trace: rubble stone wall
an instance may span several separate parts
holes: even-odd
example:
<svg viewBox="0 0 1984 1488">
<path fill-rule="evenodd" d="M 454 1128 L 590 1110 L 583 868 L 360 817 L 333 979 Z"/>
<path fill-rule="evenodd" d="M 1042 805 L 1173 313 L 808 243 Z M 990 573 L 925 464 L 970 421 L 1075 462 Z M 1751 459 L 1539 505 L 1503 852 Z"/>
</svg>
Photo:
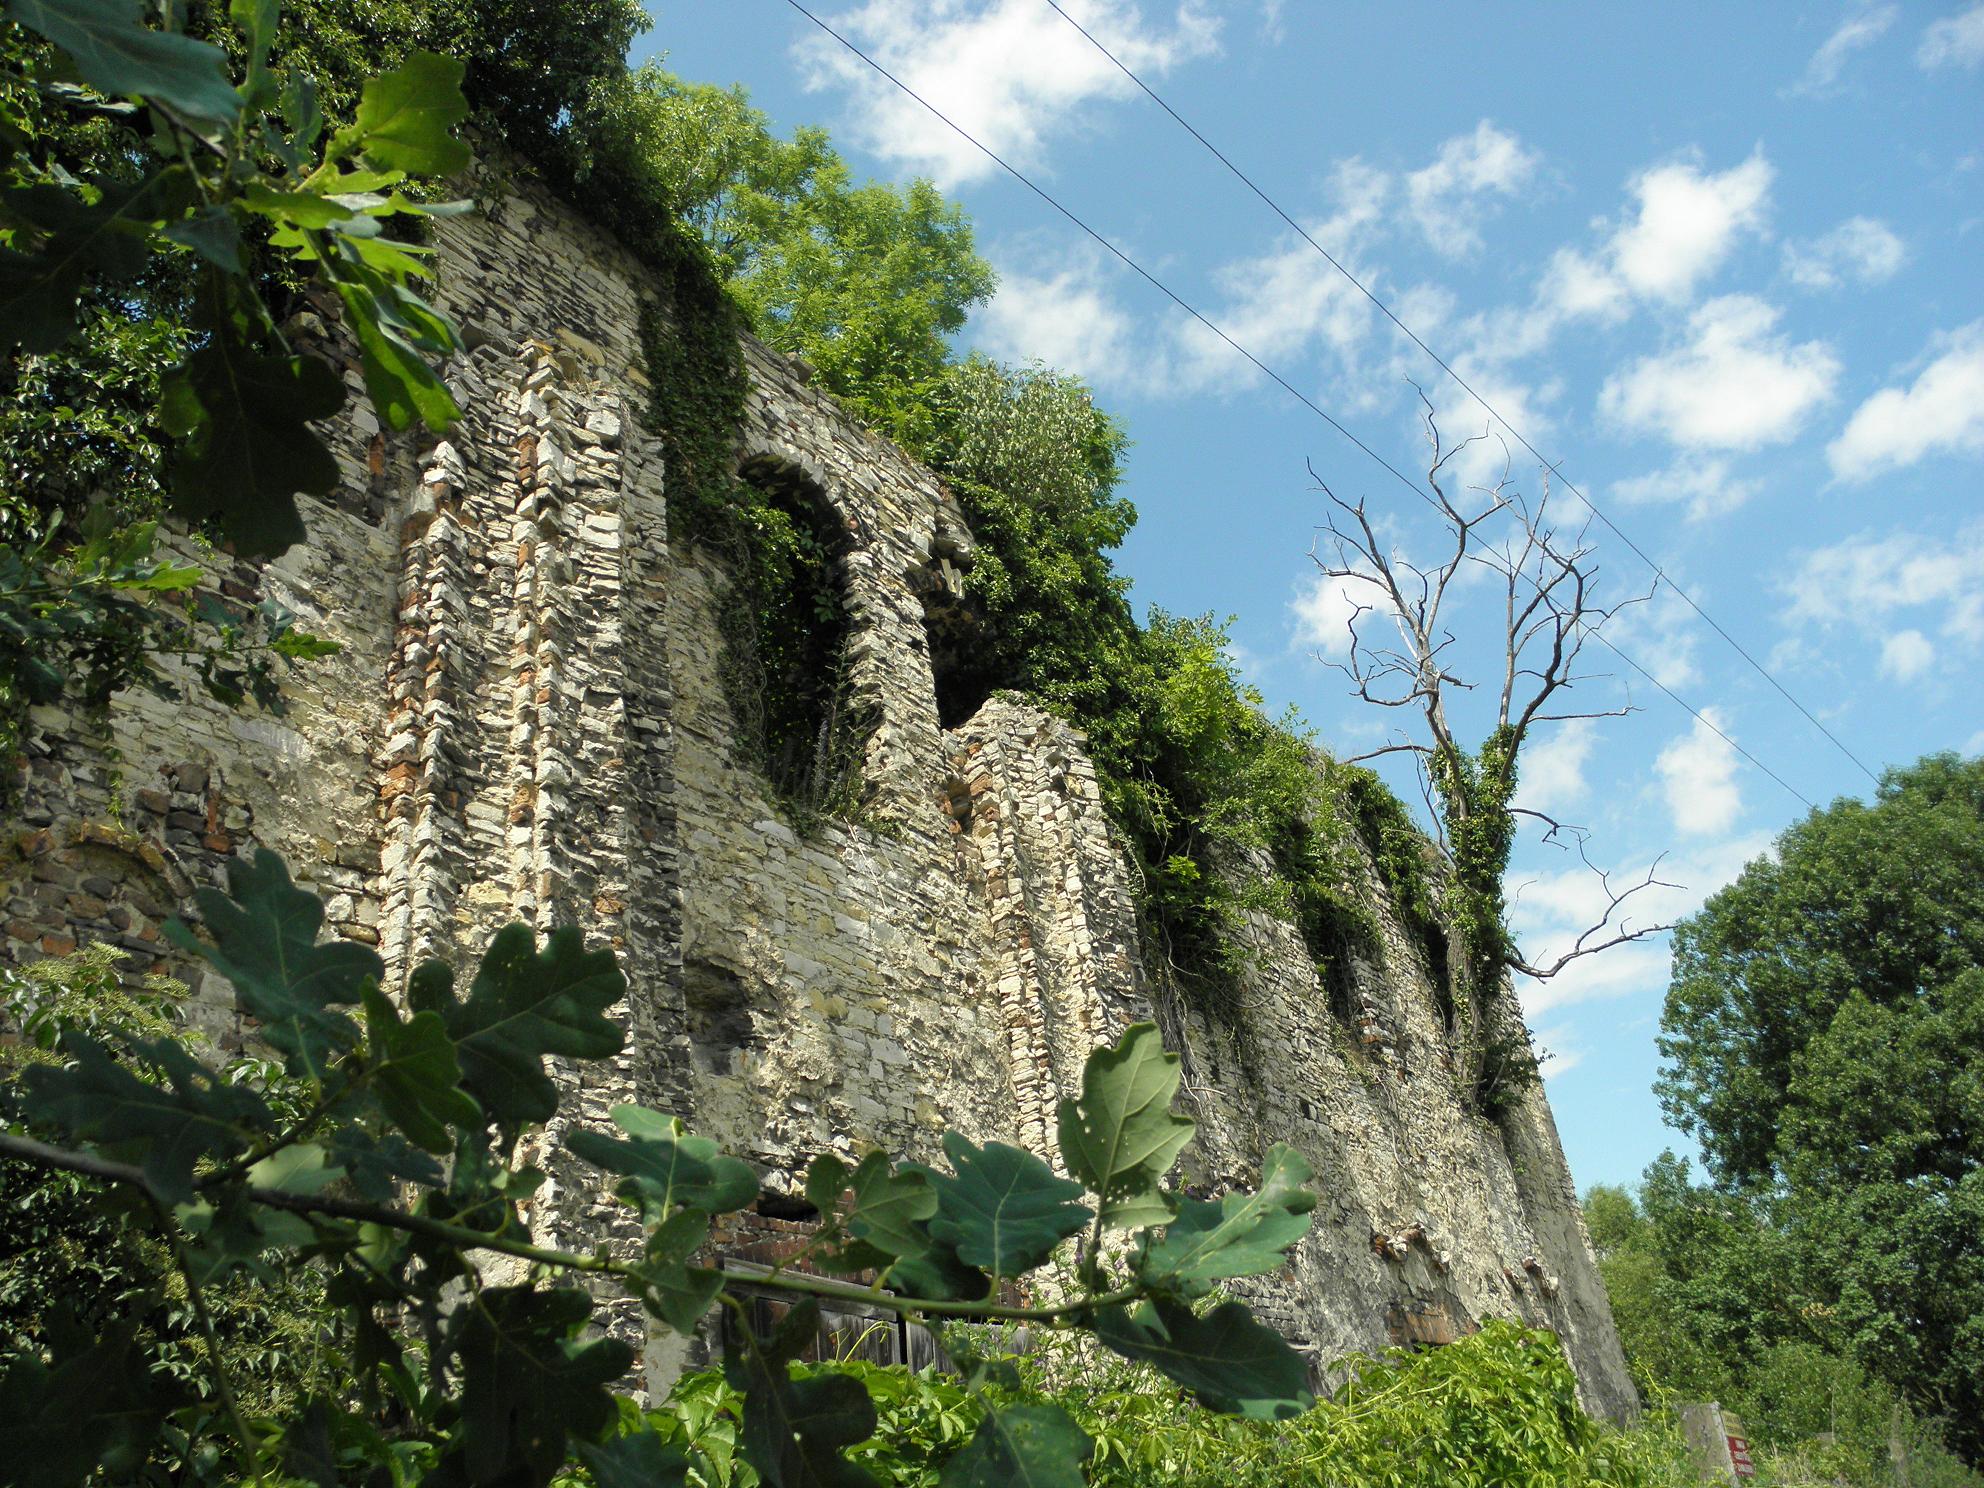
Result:
<svg viewBox="0 0 1984 1488">
<path fill-rule="evenodd" d="M 467 969 L 501 923 L 574 924 L 615 948 L 628 978 L 625 1055 L 571 1072 L 561 1123 L 598 1123 L 622 1099 L 671 1110 L 761 1168 L 773 1216 L 815 1152 L 874 1144 L 927 1160 L 945 1129 L 1051 1151 L 1055 1111 L 1092 1048 L 1153 1015 L 1186 1058 L 1188 1106 L 1203 1125 L 1185 1178 L 1207 1191 L 1252 1183 L 1267 1145 L 1288 1140 L 1316 1165 L 1322 1205 L 1291 1270 L 1246 1288 L 1261 1311 L 1323 1365 L 1348 1350 L 1445 1342 L 1494 1315 L 1557 1329 L 1595 1410 L 1628 1414 L 1634 1397 L 1543 1092 L 1492 1124 L 1461 1104 L 1426 958 L 1367 862 L 1364 888 L 1383 946 L 1349 968 L 1351 1017 L 1339 1017 L 1295 928 L 1257 916 L 1255 963 L 1236 1018 L 1212 1019 L 1151 984 L 1141 965 L 1130 881 L 1079 733 L 1025 703 L 997 696 L 954 731 L 941 728 L 924 615 L 929 592 L 955 586 L 972 544 L 962 514 L 934 475 L 852 421 L 796 364 L 752 342 L 740 462 L 814 491 L 849 536 L 841 568 L 853 693 L 869 729 L 856 818 L 797 831 L 739 748 L 727 690 L 722 617 L 734 585 L 722 556 L 669 541 L 667 469 L 648 425 L 638 320 L 653 286 L 630 254 L 527 182 L 489 175 L 480 214 L 438 224 L 438 296 L 471 347 L 447 369 L 465 418 L 439 445 L 383 435 L 357 395 L 336 440 L 346 480 L 332 500 L 305 503 L 311 539 L 263 570 L 202 558 L 233 599 L 276 598 L 344 649 L 291 675 L 286 717 L 233 712 L 200 698 L 119 697 L 105 722 L 38 713 L 18 827 L 0 847 L 0 954 L 18 962 L 105 938 L 194 983 L 195 1017 L 226 1045 L 245 1037 L 228 988 L 164 949 L 158 927 L 253 843 L 274 847 L 330 899 L 329 930 L 379 947 L 396 979 L 437 954 Z M 561 1155 L 560 1126 L 529 1144 L 551 1173 L 531 1220 L 547 1240 L 582 1246 L 625 1230 L 622 1212 Z"/>
</svg>

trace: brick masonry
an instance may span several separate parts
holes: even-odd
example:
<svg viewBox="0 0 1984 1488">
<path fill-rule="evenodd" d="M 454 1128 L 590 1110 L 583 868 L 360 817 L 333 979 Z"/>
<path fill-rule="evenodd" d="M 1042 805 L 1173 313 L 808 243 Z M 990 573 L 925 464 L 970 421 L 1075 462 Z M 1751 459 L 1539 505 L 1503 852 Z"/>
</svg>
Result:
<svg viewBox="0 0 1984 1488">
<path fill-rule="evenodd" d="M 769 1195 L 793 1194 L 812 1154 L 875 1145 L 927 1160 L 945 1129 L 1050 1151 L 1055 1109 L 1092 1048 L 1153 1015 L 1186 1058 L 1188 1108 L 1202 1126 L 1183 1178 L 1205 1193 L 1251 1183 L 1271 1142 L 1293 1142 L 1318 1169 L 1318 1221 L 1288 1271 L 1245 1287 L 1256 1307 L 1318 1361 L 1395 1342 L 1443 1342 L 1496 1315 L 1556 1329 L 1593 1410 L 1625 1417 L 1634 1398 L 1550 1112 L 1540 1089 L 1492 1125 L 1463 1110 L 1426 960 L 1367 862 L 1363 888 L 1383 930 L 1381 950 L 1350 967 L 1353 1018 L 1339 1018 L 1294 927 L 1258 916 L 1255 965 L 1237 1024 L 1211 1022 L 1150 985 L 1141 968 L 1129 880 L 1078 732 L 1022 702 L 999 696 L 954 731 L 939 724 L 924 604 L 970 561 L 970 532 L 939 481 L 808 385 L 806 369 L 754 343 L 740 461 L 816 490 L 846 530 L 851 690 L 869 720 L 858 819 L 797 833 L 734 745 L 719 621 L 732 581 L 719 557 L 669 542 L 666 468 L 644 415 L 638 308 L 654 289 L 630 255 L 527 181 L 489 171 L 475 182 L 484 210 L 438 226 L 438 297 L 472 348 L 447 369 L 466 417 L 442 443 L 383 435 L 358 395 L 333 434 L 346 479 L 332 499 L 305 504 L 311 539 L 264 569 L 201 557 L 227 594 L 278 599 L 344 650 L 290 675 L 286 717 L 233 712 L 199 698 L 119 697 L 102 727 L 49 710 L 36 715 L 22 809 L 0 849 L 0 955 L 19 962 L 104 939 L 194 983 L 194 1017 L 228 1046 L 246 1037 L 229 988 L 163 947 L 159 927 L 254 843 L 276 848 L 328 901 L 329 932 L 378 945 L 396 980 L 433 955 L 466 969 L 502 923 L 571 924 L 614 948 L 628 977 L 625 1054 L 571 1071 L 557 1126 L 526 1141 L 550 1175 L 530 1218 L 544 1240 L 582 1247 L 628 1233 L 622 1211 L 558 1140 L 628 1098 L 674 1112 L 760 1168 Z"/>
</svg>

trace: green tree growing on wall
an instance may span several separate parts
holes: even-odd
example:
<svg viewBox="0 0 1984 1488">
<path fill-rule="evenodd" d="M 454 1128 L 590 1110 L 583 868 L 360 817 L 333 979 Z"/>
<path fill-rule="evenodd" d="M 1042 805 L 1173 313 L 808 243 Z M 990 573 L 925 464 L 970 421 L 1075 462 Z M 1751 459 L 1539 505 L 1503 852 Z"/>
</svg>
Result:
<svg viewBox="0 0 1984 1488">
<path fill-rule="evenodd" d="M 1318 481 L 1332 508 L 1315 562 L 1347 598 L 1344 672 L 1360 700 L 1414 719 L 1419 732 L 1360 757 L 1405 753 L 1418 762 L 1434 813 L 1445 872 L 1439 895 L 1448 939 L 1445 974 L 1450 1026 L 1463 1085 L 1486 1110 L 1505 1104 L 1535 1080 L 1536 1062 L 1517 1012 L 1503 991 L 1511 971 L 1547 979 L 1578 958 L 1663 931 L 1665 925 L 1634 925 L 1623 916 L 1632 897 L 1657 883 L 1653 872 L 1620 887 L 1599 873 L 1607 902 L 1600 919 L 1548 965 L 1527 961 L 1507 932 L 1503 882 L 1521 816 L 1539 817 L 1552 837 L 1582 833 L 1515 804 L 1522 752 L 1538 729 L 1568 721 L 1621 715 L 1631 708 L 1582 707 L 1568 695 L 1586 679 L 1581 660 L 1593 637 L 1632 599 L 1604 605 L 1597 596 L 1595 564 L 1582 532 L 1561 535 L 1552 525 L 1548 488 L 1533 500 L 1512 487 L 1506 470 L 1493 486 L 1459 493 L 1450 466 L 1485 435 L 1447 446 L 1422 392 L 1429 461 L 1425 484 L 1443 532 L 1438 557 L 1418 563 L 1381 535 L 1362 500 L 1351 503 Z M 1449 609 L 1458 582 L 1480 568 L 1493 575 L 1503 611 L 1489 674 L 1465 676 Z M 1490 728 L 1478 744 L 1465 743 L 1457 725 L 1457 698 L 1483 684 L 1490 701 Z"/>
<path fill-rule="evenodd" d="M 995 287 L 991 268 L 977 253 L 965 214 L 926 181 L 857 183 L 820 128 L 800 128 L 790 141 L 779 139 L 740 89 L 690 83 L 650 64 L 599 86 L 573 123 L 565 153 L 575 156 L 581 182 L 594 184 L 608 222 L 674 217 L 699 237 L 715 273 L 763 340 L 812 364 L 819 382 L 873 427 L 917 452 L 932 435 L 939 385 L 952 359 L 947 340 Z"/>
</svg>

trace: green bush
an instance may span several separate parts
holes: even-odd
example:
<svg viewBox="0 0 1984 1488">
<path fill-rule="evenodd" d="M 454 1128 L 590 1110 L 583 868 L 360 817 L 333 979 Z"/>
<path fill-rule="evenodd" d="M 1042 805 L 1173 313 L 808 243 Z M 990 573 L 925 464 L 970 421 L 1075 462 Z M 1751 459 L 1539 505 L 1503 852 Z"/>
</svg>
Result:
<svg viewBox="0 0 1984 1488">
<path fill-rule="evenodd" d="M 1251 1421 L 1205 1411 L 1148 1371 L 1123 1364 L 1017 1359 L 1019 1378 L 995 1393 L 1002 1406 L 1054 1403 L 1067 1411 L 1093 1439 L 1087 1481 L 1097 1488 L 1288 1488 L 1308 1484 L 1348 1488 L 1585 1488 L 1680 1488 L 1697 1482 L 1671 1418 L 1657 1414 L 1632 1431 L 1618 1431 L 1591 1420 L 1577 1407 L 1573 1375 L 1554 1336 L 1494 1321 L 1480 1332 L 1438 1351 L 1343 1360 L 1339 1391 L 1298 1417 L 1276 1422 Z M 941 1373 L 845 1362 L 835 1367 L 861 1378 L 875 1402 L 880 1422 L 874 1442 L 849 1454 L 891 1488 L 934 1488 L 945 1465 L 979 1426 L 986 1404 Z M 736 1456 L 738 1398 L 715 1369 L 685 1375 L 662 1407 L 647 1417 L 666 1440 L 699 1457 L 710 1488 L 756 1488 L 759 1479 Z M 1071 1381 L 1057 1390 L 1046 1381 L 1053 1374 Z"/>
</svg>

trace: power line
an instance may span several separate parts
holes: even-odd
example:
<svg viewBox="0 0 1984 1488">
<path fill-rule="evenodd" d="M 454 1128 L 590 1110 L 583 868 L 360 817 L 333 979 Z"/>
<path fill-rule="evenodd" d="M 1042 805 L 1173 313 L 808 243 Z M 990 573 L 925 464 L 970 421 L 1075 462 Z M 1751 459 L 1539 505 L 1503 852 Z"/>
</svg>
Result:
<svg viewBox="0 0 1984 1488">
<path fill-rule="evenodd" d="M 1870 768 L 1710 614 L 1580 488 L 1562 473 L 1561 464 L 1546 457 L 1446 360 L 1439 355 L 1335 256 L 1319 243 L 1257 183 L 1055 0 L 1044 1 L 1141 91 L 1197 141 L 1372 304 L 1419 349 L 1498 422 L 1573 494 L 1705 623 L 1877 786 L 1880 777 Z"/>
<path fill-rule="evenodd" d="M 974 136 L 798 0 L 784 2 L 980 152 L 1323 421 L 1422 500 L 1433 500 L 1417 483 L 1262 360 L 1046 190 Z M 1806 806 L 1815 809 L 1813 802 L 1684 698 L 1622 650 L 1599 631 L 1587 628 L 1587 633 L 1756 768 Z"/>
</svg>

